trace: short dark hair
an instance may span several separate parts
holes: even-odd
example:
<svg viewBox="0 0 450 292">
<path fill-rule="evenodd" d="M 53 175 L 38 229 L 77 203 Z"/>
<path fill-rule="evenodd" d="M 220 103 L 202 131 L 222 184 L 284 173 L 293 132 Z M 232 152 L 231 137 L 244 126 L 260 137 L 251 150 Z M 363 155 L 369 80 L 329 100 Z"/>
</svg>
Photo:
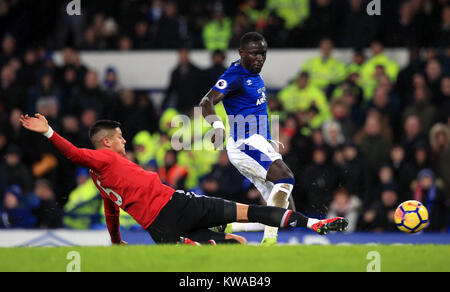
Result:
<svg viewBox="0 0 450 292">
<path fill-rule="evenodd" d="M 95 124 L 91 126 L 89 130 L 89 137 L 91 140 L 92 142 L 92 139 L 96 134 L 102 130 L 112 130 L 117 128 L 121 126 L 120 122 L 109 120 L 98 120 L 98 121 L 94 123 Z"/>
<path fill-rule="evenodd" d="M 240 48 L 242 49 L 248 45 L 251 42 L 266 41 L 264 37 L 264 36 L 259 33 L 255 32 L 247 32 L 241 37 L 240 42 Z"/>
</svg>

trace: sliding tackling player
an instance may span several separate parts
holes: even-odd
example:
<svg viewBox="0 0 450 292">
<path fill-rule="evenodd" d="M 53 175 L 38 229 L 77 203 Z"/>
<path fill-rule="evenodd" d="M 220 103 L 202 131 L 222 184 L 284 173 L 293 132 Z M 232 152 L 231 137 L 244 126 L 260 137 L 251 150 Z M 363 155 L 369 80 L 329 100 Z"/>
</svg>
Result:
<svg viewBox="0 0 450 292">
<path fill-rule="evenodd" d="M 147 231 L 156 243 L 178 243 L 182 237 L 184 243 L 246 243 L 245 239 L 237 235 L 214 232 L 208 228 L 233 222 L 256 222 L 275 227 L 306 227 L 309 219 L 297 212 L 276 207 L 244 205 L 217 198 L 210 198 L 179 190 L 175 190 L 161 183 L 157 173 L 145 170 L 135 163 L 128 160 L 125 156 L 125 142 L 120 127 L 120 123 L 113 121 L 98 121 L 89 129 L 89 136 L 96 150 L 76 147 L 53 130 L 43 115 L 37 113 L 33 118 L 27 115 L 21 116 L 20 123 L 28 130 L 42 134 L 49 139 L 60 152 L 66 157 L 77 164 L 90 169 L 90 175 L 100 192 L 103 199 L 107 226 L 113 244 L 126 244 L 121 238 L 119 228 L 119 207 L 130 215 Z M 312 228 L 319 234 L 324 234 L 330 231 L 342 231 L 346 229 L 348 222 L 343 218 L 336 218 L 332 221 L 321 221 Z"/>
</svg>

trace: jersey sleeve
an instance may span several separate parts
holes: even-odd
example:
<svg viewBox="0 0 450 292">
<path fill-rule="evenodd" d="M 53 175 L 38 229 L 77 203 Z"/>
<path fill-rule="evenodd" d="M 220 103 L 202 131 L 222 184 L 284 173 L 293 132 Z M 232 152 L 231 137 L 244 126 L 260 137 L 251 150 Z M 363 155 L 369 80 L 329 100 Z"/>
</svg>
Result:
<svg viewBox="0 0 450 292">
<path fill-rule="evenodd" d="M 99 170 L 105 167 L 110 163 L 111 159 L 111 155 L 103 151 L 99 150 L 95 150 L 75 147 L 72 143 L 60 136 L 58 133 L 54 132 L 52 136 L 49 138 L 50 140 L 58 150 L 62 154 L 76 164 L 83 166 L 87 168 L 95 170 Z"/>
<path fill-rule="evenodd" d="M 113 201 L 108 198 L 103 197 L 104 204 L 105 218 L 106 224 L 111 238 L 111 242 L 114 244 L 120 244 L 121 240 L 120 229 L 120 222 L 119 220 L 120 216 L 120 212 L 119 208 Z"/>
<path fill-rule="evenodd" d="M 225 95 L 239 88 L 239 84 L 240 76 L 237 71 L 233 68 L 229 68 L 223 75 L 221 75 L 212 89 L 213 89 L 220 92 Z"/>
</svg>

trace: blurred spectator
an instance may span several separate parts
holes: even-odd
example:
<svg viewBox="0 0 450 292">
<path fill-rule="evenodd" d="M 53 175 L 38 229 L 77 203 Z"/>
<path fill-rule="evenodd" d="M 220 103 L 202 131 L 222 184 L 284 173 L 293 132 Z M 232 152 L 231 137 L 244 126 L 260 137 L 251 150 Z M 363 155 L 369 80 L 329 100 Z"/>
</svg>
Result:
<svg viewBox="0 0 450 292">
<path fill-rule="evenodd" d="M 62 227 L 62 211 L 60 206 L 58 206 L 55 200 L 55 195 L 50 182 L 44 179 L 40 179 L 35 182 L 34 194 L 39 200 L 38 205 L 33 208 L 33 213 L 37 219 L 37 223 L 36 227 L 49 229 L 60 228 Z"/>
<path fill-rule="evenodd" d="M 99 118 L 109 118 L 111 110 L 112 104 L 112 100 L 99 85 L 98 75 L 96 71 L 91 70 L 86 73 L 84 81 L 84 85 L 81 90 L 79 94 L 72 99 L 70 105 L 70 113 L 80 116 L 85 109 L 91 109 L 95 110 Z"/>
<path fill-rule="evenodd" d="M 88 229 L 100 221 L 100 210 L 103 206 L 101 197 L 99 191 L 90 177 L 88 169 L 78 167 L 75 174 L 76 181 L 76 185 L 71 191 L 67 202 L 64 206 L 64 214 L 63 219 L 64 227 L 72 229 Z"/>
<path fill-rule="evenodd" d="M 324 93 L 318 88 L 310 84 L 309 73 L 305 72 L 301 72 L 294 82 L 286 86 L 278 93 L 278 97 L 283 106 L 283 109 L 288 112 L 293 112 L 300 111 L 306 114 L 313 106 L 318 110 L 317 114 L 312 118 L 305 116 L 302 120 L 311 125 L 312 128 L 319 128 L 324 121 L 330 118 L 330 111 L 327 99 Z"/>
<path fill-rule="evenodd" d="M 126 36 L 122 36 L 118 38 L 117 45 L 119 51 L 129 51 L 134 49 L 134 46 L 133 41 L 130 37 Z"/>
<path fill-rule="evenodd" d="M 400 198 L 399 190 L 397 185 L 394 179 L 394 175 L 393 170 L 389 164 L 385 164 L 380 167 L 380 168 L 378 172 L 378 176 L 377 183 L 371 190 L 371 196 L 366 199 L 365 203 L 367 207 L 367 204 L 371 205 L 378 201 L 378 197 L 382 192 L 385 187 L 389 185 L 395 187 L 397 191 L 398 197 Z"/>
<path fill-rule="evenodd" d="M 63 117 L 61 125 L 62 126 L 61 131 L 62 136 L 63 136 L 70 141 L 75 145 L 80 145 L 80 125 L 79 121 L 75 116 L 67 115 Z"/>
<path fill-rule="evenodd" d="M 123 136 L 126 141 L 132 141 L 133 137 L 141 130 L 154 129 L 154 124 L 152 129 L 152 123 L 155 124 L 155 114 L 154 110 L 150 109 L 146 111 L 142 106 L 147 107 L 147 105 L 142 105 L 147 99 L 150 104 L 148 97 L 144 96 L 136 98 L 136 93 L 132 90 L 126 89 L 121 92 L 119 99 L 116 103 L 112 115 L 114 120 L 121 122 L 121 128 L 123 132 Z M 131 143 L 127 143 L 126 146 L 127 150 L 131 149 Z"/>
<path fill-rule="evenodd" d="M 310 8 L 311 12 L 310 16 L 305 23 L 304 29 L 308 34 L 308 38 L 312 44 L 317 44 L 322 37 L 329 37 L 336 41 L 337 37 L 337 34 L 339 27 L 338 23 L 339 19 L 339 12 L 338 5 L 336 1 L 328 0 L 310 0 Z"/>
<path fill-rule="evenodd" d="M 109 97 L 114 100 L 117 99 L 119 92 L 122 88 L 116 68 L 112 67 L 108 67 L 105 72 L 105 75 L 102 84 L 102 88 Z"/>
<path fill-rule="evenodd" d="M 395 82 L 399 71 L 399 67 L 397 63 L 386 55 L 384 45 L 379 41 L 373 41 L 370 45 L 371 53 L 372 55 L 363 65 L 360 72 L 361 78 L 361 84 L 363 88 L 364 92 L 364 97 L 366 101 L 372 98 L 375 89 L 376 89 L 378 82 L 377 77 L 380 77 L 380 74 L 376 74 L 378 70 L 382 69 L 384 75 L 388 76 L 391 82 Z"/>
<path fill-rule="evenodd" d="M 16 185 L 13 185 L 6 189 L 4 196 L 2 204 L 0 206 L 0 228 L 31 228 L 35 227 L 36 219 L 31 212 L 31 208 L 29 204 L 20 187 Z"/>
<path fill-rule="evenodd" d="M 399 203 L 397 190 L 394 185 L 385 185 L 382 190 L 379 194 L 379 198 L 369 209 L 365 211 L 361 217 L 360 224 L 360 229 L 365 230 L 369 230 L 378 232 L 389 231 L 395 231 L 396 227 L 394 221 L 394 213 Z"/>
<path fill-rule="evenodd" d="M 9 112 L 14 108 L 18 108 L 24 110 L 26 102 L 25 101 L 25 93 L 22 86 L 17 82 L 17 77 L 16 72 L 12 66 L 5 66 L 1 69 L 0 78 L 0 98 L 0 111 L 4 111 Z"/>
<path fill-rule="evenodd" d="M 192 63 L 189 56 L 189 51 L 186 49 L 182 49 L 178 51 L 178 63 L 176 67 L 172 72 L 170 78 L 170 83 L 167 89 L 165 98 L 162 103 L 162 109 L 166 109 L 167 107 L 172 106 L 182 113 L 188 113 L 193 107 L 198 105 L 201 99 L 206 92 L 205 77 L 203 71 L 193 64 Z"/>
<path fill-rule="evenodd" d="M 433 124 L 435 123 L 437 115 L 437 108 L 430 103 L 431 99 L 427 92 L 424 88 L 415 88 L 414 93 L 414 103 L 408 107 L 405 108 L 403 112 L 403 116 L 405 120 L 405 118 L 413 115 L 418 117 L 420 122 L 421 127 L 424 132 L 428 132 Z"/>
<path fill-rule="evenodd" d="M 352 142 L 348 142 L 343 146 L 344 163 L 340 170 L 340 174 L 341 182 L 342 186 L 348 190 L 351 195 L 355 195 L 359 198 L 362 203 L 368 201 L 367 197 L 369 193 L 367 178 L 367 170 L 363 160 L 356 145 Z"/>
<path fill-rule="evenodd" d="M 380 87 L 378 87 L 375 91 L 373 98 L 369 104 L 368 115 L 374 114 L 379 116 L 383 134 L 384 138 L 385 136 L 391 143 L 394 139 L 394 134 L 392 126 L 398 124 L 396 123 L 397 117 L 396 119 L 397 114 L 395 110 L 389 97 L 389 91 Z M 386 77 L 382 79 L 387 79 Z"/>
<path fill-rule="evenodd" d="M 209 51 L 222 50 L 227 50 L 229 46 L 229 43 L 232 37 L 233 32 L 232 23 L 230 19 L 225 16 L 224 12 L 220 10 L 216 10 L 213 14 L 212 20 L 205 24 L 202 32 L 203 42 L 204 47 Z"/>
<path fill-rule="evenodd" d="M 59 49 L 63 48 L 69 40 L 72 40 L 72 45 L 80 49 L 83 45 L 84 27 L 85 29 L 86 19 L 84 11 L 81 12 L 81 15 L 77 15 L 76 17 L 70 16 L 66 11 L 66 3 L 61 3 L 59 8 L 60 12 L 58 17 L 60 21 L 55 34 L 54 41 L 55 47 Z"/>
<path fill-rule="evenodd" d="M 100 47 L 106 47 L 104 48 L 109 50 L 116 49 L 116 46 L 118 38 L 119 27 L 117 23 L 112 17 L 109 17 L 105 19 L 100 35 L 101 40 Z"/>
<path fill-rule="evenodd" d="M 244 195 L 243 184 L 244 178 L 234 166 L 229 161 L 226 151 L 221 151 L 218 160 L 217 164 L 214 164 L 210 173 L 206 175 L 201 184 L 202 189 L 207 195 L 224 198 L 224 199 L 243 203 L 247 202 Z"/>
<path fill-rule="evenodd" d="M 34 48 L 30 48 L 25 51 L 23 58 L 23 62 L 21 71 L 19 73 L 19 79 L 21 84 L 23 84 L 26 89 L 30 88 L 31 86 L 36 84 L 38 80 L 40 68 L 42 64 L 38 57 L 37 52 Z"/>
<path fill-rule="evenodd" d="M 162 182 L 176 189 L 184 189 L 185 182 L 188 175 L 188 171 L 185 167 L 178 165 L 177 156 L 177 152 L 171 149 L 166 152 L 164 159 L 164 165 L 159 168 L 158 173 Z"/>
<path fill-rule="evenodd" d="M 33 114 L 37 112 L 36 103 L 37 105 L 38 100 L 43 99 L 53 99 L 59 104 L 62 100 L 62 95 L 60 90 L 54 80 L 53 76 L 49 71 L 40 76 L 40 82 L 30 89 L 28 93 L 27 101 L 27 105 L 26 109 L 28 114 Z"/>
<path fill-rule="evenodd" d="M 99 119 L 100 119 L 98 114 L 96 110 L 92 108 L 87 108 L 81 113 L 80 120 L 80 131 L 79 129 L 80 137 L 80 146 L 78 147 L 87 148 L 91 148 L 92 146 L 91 140 L 89 138 L 88 133 L 91 126 Z"/>
<path fill-rule="evenodd" d="M 91 51 L 103 49 L 101 47 L 100 40 L 99 40 L 95 30 L 91 26 L 84 31 L 84 38 L 83 42 L 82 49 L 86 51 Z"/>
<path fill-rule="evenodd" d="M 444 188 L 447 198 L 450 198 L 450 126 L 438 123 L 431 129 L 430 134 L 431 155 L 431 160 L 433 168 L 440 176 L 443 180 L 444 184 Z"/>
<path fill-rule="evenodd" d="M 360 49 L 354 49 L 353 51 L 352 60 L 348 66 L 347 67 L 347 77 L 348 77 L 352 74 L 358 74 L 359 77 L 360 71 L 362 66 L 366 60 L 366 58 L 364 52 Z M 358 1 L 360 0 L 356 0 Z"/>
<path fill-rule="evenodd" d="M 290 137 L 287 136 L 283 134 L 281 134 L 279 138 L 280 143 L 276 144 L 271 144 L 273 145 L 275 150 L 279 152 L 282 156 L 283 160 L 286 164 L 292 171 L 293 173 L 297 174 L 299 173 L 302 166 L 303 165 L 299 162 L 299 158 L 293 150 Z"/>
<path fill-rule="evenodd" d="M 422 129 L 419 117 L 415 115 L 412 115 L 405 118 L 404 127 L 404 137 L 402 145 L 405 151 L 405 158 L 407 161 L 411 161 L 413 157 L 413 153 L 416 147 L 420 145 L 428 145 L 428 140 Z"/>
<path fill-rule="evenodd" d="M 139 20 L 135 25 L 133 39 L 134 49 L 138 50 L 142 50 L 151 48 L 153 45 L 153 43 L 151 39 L 148 22 L 144 20 Z"/>
<path fill-rule="evenodd" d="M 4 157 L 5 156 L 8 143 L 9 142 L 7 136 L 4 132 L 0 130 L 0 157 Z"/>
<path fill-rule="evenodd" d="M 267 19 L 269 12 L 260 1 L 254 0 L 245 0 L 240 9 L 249 19 L 249 20 L 255 24 L 257 30 L 262 30 L 267 24 Z"/>
<path fill-rule="evenodd" d="M 8 122 L 6 122 L 7 126 L 5 125 L 6 126 L 5 133 L 7 137 L 9 143 L 17 145 L 21 150 L 22 151 L 24 150 L 25 146 L 27 143 L 27 138 L 26 130 L 21 126 L 20 121 L 20 117 L 23 113 L 21 110 L 16 108 L 9 112 L 10 113 Z"/>
<path fill-rule="evenodd" d="M 350 0 L 346 3 L 348 6 L 345 10 L 344 14 L 341 18 L 342 23 L 339 30 L 339 45 L 345 47 L 362 48 L 368 46 L 369 44 L 374 38 L 377 32 L 377 28 L 375 19 L 367 14 L 365 3 L 363 0 Z"/>
<path fill-rule="evenodd" d="M 333 117 L 333 121 L 337 122 L 340 126 L 342 130 L 342 134 L 346 140 L 351 140 L 353 136 L 354 136 L 358 129 L 358 125 L 353 121 L 350 115 L 350 110 L 348 105 L 341 99 L 331 101 L 331 114 Z"/>
<path fill-rule="evenodd" d="M 62 76 L 66 77 L 63 73 L 59 74 L 61 72 L 65 73 L 68 68 L 75 70 L 75 76 L 78 83 L 81 84 L 84 82 L 85 76 L 88 70 L 86 66 L 82 63 L 78 52 L 72 47 L 65 46 L 62 51 L 63 65 L 59 69 L 56 76 Z M 51 55 L 47 56 L 48 60 L 53 63 Z M 48 68 L 50 72 L 54 72 Z"/>
<path fill-rule="evenodd" d="M 158 129 L 158 125 L 159 121 L 158 119 L 157 110 L 151 99 L 148 92 L 144 91 L 137 93 L 137 102 L 136 100 L 137 110 L 136 114 L 134 117 L 134 124 L 136 129 L 140 131 L 141 130 L 147 130 L 153 133 Z"/>
<path fill-rule="evenodd" d="M 161 0 L 153 0 L 152 2 L 151 0 L 151 5 L 149 9 L 149 18 L 152 24 L 156 23 L 160 20 L 163 15 L 164 11 L 163 1 Z"/>
<path fill-rule="evenodd" d="M 345 217 L 349 223 L 346 232 L 350 233 L 356 231 L 360 210 L 361 206 L 361 202 L 358 197 L 350 194 L 347 189 L 343 188 L 339 188 L 334 191 L 333 200 L 331 203 L 330 208 L 327 214 L 327 218 L 341 217 Z"/>
<path fill-rule="evenodd" d="M 409 56 L 409 60 L 405 67 L 401 68 L 398 75 L 397 82 L 393 84 L 395 87 L 395 91 L 400 95 L 402 107 L 406 106 L 413 102 L 411 97 L 413 89 L 417 87 L 413 81 L 414 76 L 419 76 L 421 80 L 422 87 L 425 87 L 425 82 L 424 76 L 422 72 L 424 67 L 424 63 L 421 57 L 421 51 L 419 47 L 411 47 L 408 52 Z"/>
<path fill-rule="evenodd" d="M 446 76 L 444 76 L 441 81 L 441 98 L 440 98 L 443 102 L 442 106 L 440 108 L 439 120 L 444 123 L 445 123 L 450 126 L 450 75 Z"/>
<path fill-rule="evenodd" d="M 291 113 L 292 114 L 288 114 L 285 120 L 282 124 L 282 128 L 281 129 L 280 134 L 290 139 L 297 133 L 300 127 L 300 125 L 296 115 Z"/>
<path fill-rule="evenodd" d="M 442 77 L 442 66 L 438 59 L 433 58 L 428 60 L 426 64 L 425 71 L 426 75 L 425 75 L 428 88 L 431 90 L 431 101 L 434 105 L 439 106 L 443 103 L 443 100 L 440 100 L 441 79 Z"/>
<path fill-rule="evenodd" d="M 336 169 L 328 163 L 326 150 L 322 147 L 317 147 L 313 149 L 312 158 L 312 163 L 303 168 L 301 173 L 299 176 L 301 189 L 306 197 L 307 201 L 306 207 L 306 213 L 311 214 L 318 214 L 325 215 L 328 208 L 332 200 L 332 192 L 338 185 L 338 177 Z"/>
<path fill-rule="evenodd" d="M 188 39 L 186 22 L 183 16 L 179 15 L 178 11 L 178 7 L 175 1 L 169 1 L 165 3 L 164 9 L 164 13 L 157 24 L 157 30 L 155 40 L 154 42 L 158 48 L 178 48 Z"/>
<path fill-rule="evenodd" d="M 283 19 L 286 30 L 291 30 L 302 25 L 306 19 L 310 16 L 310 0 L 267 0 L 267 9 L 274 12 L 278 16 Z"/>
<path fill-rule="evenodd" d="M 359 148 L 367 164 L 366 166 L 369 173 L 370 180 L 372 187 L 380 166 L 385 163 L 389 162 L 389 151 L 390 147 L 389 142 L 382 134 L 381 123 L 380 117 L 376 115 L 369 115 L 366 120 L 364 127 L 360 133 L 355 136 L 355 141 Z"/>
<path fill-rule="evenodd" d="M 16 40 L 13 35 L 9 34 L 5 34 L 2 40 L 2 48 L 0 56 L 0 67 L 2 67 L 7 64 L 8 64 L 11 59 L 17 56 L 16 45 Z"/>
<path fill-rule="evenodd" d="M 5 174 L 6 186 L 17 185 L 25 192 L 28 192 L 32 190 L 33 186 L 33 179 L 29 170 L 23 162 L 22 157 L 21 151 L 19 147 L 11 143 L 6 150 L 5 157 L 0 166 L 1 171 Z"/>
<path fill-rule="evenodd" d="M 311 86 L 315 86 L 321 89 L 325 89 L 331 84 L 337 84 L 343 81 L 346 77 L 346 68 L 345 64 L 341 61 L 332 56 L 333 45 L 334 47 L 333 41 L 329 38 L 325 38 L 320 40 L 319 48 L 320 56 L 315 57 L 306 61 L 306 62 L 302 64 L 302 71 L 309 73 L 310 78 L 309 83 Z"/>
<path fill-rule="evenodd" d="M 447 1 L 447 5 L 443 7 L 442 11 L 440 28 L 439 30 L 437 40 L 438 38 L 438 45 L 442 47 L 450 45 L 450 6 Z"/>
<path fill-rule="evenodd" d="M 332 149 L 336 149 L 343 145 L 345 141 L 345 138 L 342 132 L 342 131 L 341 127 L 339 123 L 335 121 L 327 121 L 322 125 L 323 135 L 326 144 Z"/>
<path fill-rule="evenodd" d="M 232 48 L 239 48 L 240 46 L 240 40 L 243 35 L 248 32 L 255 31 L 255 26 L 254 24 L 249 17 L 245 13 L 239 12 L 238 12 L 236 16 L 234 21 L 234 25 L 232 27 L 232 36 L 229 42 L 229 47 Z"/>
<path fill-rule="evenodd" d="M 388 30 L 387 42 L 392 46 L 396 46 L 398 47 L 402 46 L 407 47 L 416 46 L 420 44 L 424 44 L 426 39 L 426 35 L 430 33 L 426 31 L 427 25 L 423 22 L 427 20 L 419 14 L 415 7 L 414 1 L 404 1 L 400 6 L 398 20 L 394 23 L 393 27 Z"/>
<path fill-rule="evenodd" d="M 399 196 L 402 201 L 406 200 L 410 198 L 411 183 L 414 179 L 416 175 L 414 166 L 410 163 L 406 162 L 405 157 L 405 152 L 401 145 L 394 145 L 390 151 L 390 165 L 392 168 L 394 176 L 394 181 L 398 184 L 399 188 Z"/>
<path fill-rule="evenodd" d="M 65 69 L 61 70 L 62 78 L 60 82 L 61 87 L 62 101 L 60 105 L 62 114 L 66 114 L 69 109 L 69 105 L 70 101 L 74 99 L 80 93 L 81 89 L 81 84 L 78 82 L 79 78 L 78 74 L 79 74 L 74 66 L 67 66 Z"/>
<path fill-rule="evenodd" d="M 446 205 L 446 199 L 440 188 L 436 185 L 434 172 L 429 169 L 424 169 L 420 171 L 417 177 L 417 184 L 414 190 L 414 194 L 413 198 L 417 201 L 422 202 L 427 209 L 429 213 L 430 222 L 427 231 L 439 231 L 444 232 L 447 226 L 448 208 Z"/>
<path fill-rule="evenodd" d="M 227 70 L 227 68 L 224 64 L 226 58 L 224 52 L 220 50 L 214 50 L 216 51 L 212 52 L 211 57 L 212 65 L 208 68 L 205 71 L 206 76 L 208 84 L 208 88 L 212 88 L 217 81 L 220 76 Z"/>
<path fill-rule="evenodd" d="M 268 16 L 266 24 L 262 32 L 266 40 L 270 47 L 275 48 L 285 47 L 287 43 L 288 33 L 284 28 L 284 23 L 283 19 L 278 16 L 274 12 L 270 12 Z"/>
</svg>

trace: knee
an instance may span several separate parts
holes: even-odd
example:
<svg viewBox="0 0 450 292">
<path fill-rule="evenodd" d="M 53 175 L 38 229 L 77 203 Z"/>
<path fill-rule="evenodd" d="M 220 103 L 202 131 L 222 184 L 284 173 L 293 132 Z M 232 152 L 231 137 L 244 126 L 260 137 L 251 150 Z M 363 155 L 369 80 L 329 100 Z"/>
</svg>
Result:
<svg viewBox="0 0 450 292">
<path fill-rule="evenodd" d="M 268 170 L 267 179 L 273 182 L 274 183 L 278 183 L 278 181 L 283 180 L 289 180 L 293 182 L 294 182 L 295 179 L 294 174 L 291 170 L 284 162 L 280 161 L 275 161 Z"/>
<path fill-rule="evenodd" d="M 293 175 L 293 174 L 291 175 L 286 175 L 286 177 L 281 179 L 276 180 L 274 183 L 275 184 L 289 184 L 293 186 L 295 185 L 295 179 Z"/>
</svg>

